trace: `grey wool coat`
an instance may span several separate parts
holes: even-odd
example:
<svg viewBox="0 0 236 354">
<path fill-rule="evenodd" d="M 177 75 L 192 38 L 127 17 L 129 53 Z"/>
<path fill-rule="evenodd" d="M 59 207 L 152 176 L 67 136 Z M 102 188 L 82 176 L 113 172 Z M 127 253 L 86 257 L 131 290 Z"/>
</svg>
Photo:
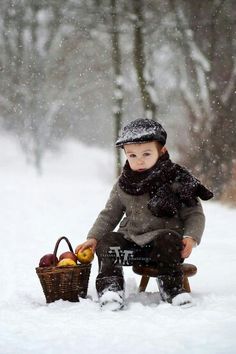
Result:
<svg viewBox="0 0 236 354">
<path fill-rule="evenodd" d="M 119 186 L 117 181 L 114 185 L 104 209 L 100 212 L 94 224 L 88 234 L 87 238 L 94 238 L 99 240 L 109 232 L 113 231 L 119 223 L 118 233 L 119 232 L 123 233 L 125 238 L 141 246 L 150 242 L 164 230 L 170 230 L 175 231 L 184 236 L 191 236 L 199 245 L 204 230 L 205 222 L 205 218 L 200 201 L 199 200 L 196 206 L 190 207 L 182 206 L 177 215 L 170 217 L 158 217 L 153 215 L 147 207 L 147 204 L 150 198 L 148 193 L 137 196 L 125 193 Z"/>
</svg>

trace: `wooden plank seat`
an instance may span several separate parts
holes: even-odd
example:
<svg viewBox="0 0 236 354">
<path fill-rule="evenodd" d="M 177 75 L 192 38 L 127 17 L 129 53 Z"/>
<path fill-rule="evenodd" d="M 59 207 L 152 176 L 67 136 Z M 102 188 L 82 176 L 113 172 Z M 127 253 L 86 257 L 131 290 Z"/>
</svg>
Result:
<svg viewBox="0 0 236 354">
<path fill-rule="evenodd" d="M 158 268 L 156 268 L 140 264 L 137 264 L 133 265 L 133 272 L 142 276 L 139 287 L 139 292 L 141 292 L 145 291 L 149 281 L 150 277 L 155 277 L 156 279 L 159 274 L 159 272 Z M 190 287 L 188 278 L 195 275 L 197 272 L 197 268 L 195 265 L 187 263 L 183 263 L 182 265 L 183 275 L 184 275 L 183 282 L 183 287 L 186 291 L 187 292 L 191 292 L 191 288 Z"/>
</svg>

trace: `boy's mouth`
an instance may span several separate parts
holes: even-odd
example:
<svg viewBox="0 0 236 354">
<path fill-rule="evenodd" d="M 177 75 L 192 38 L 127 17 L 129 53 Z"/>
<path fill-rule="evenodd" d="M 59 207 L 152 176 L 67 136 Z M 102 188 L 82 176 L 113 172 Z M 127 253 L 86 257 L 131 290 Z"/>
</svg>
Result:
<svg viewBox="0 0 236 354">
<path fill-rule="evenodd" d="M 142 172 L 146 170 L 143 168 L 144 169 L 139 169 L 136 171 L 141 172 Z"/>
</svg>

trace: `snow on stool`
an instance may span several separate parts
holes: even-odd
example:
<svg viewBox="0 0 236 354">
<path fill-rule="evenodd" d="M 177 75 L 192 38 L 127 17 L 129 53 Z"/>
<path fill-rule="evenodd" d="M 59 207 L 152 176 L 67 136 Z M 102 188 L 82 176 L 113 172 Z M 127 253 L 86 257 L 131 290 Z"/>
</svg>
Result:
<svg viewBox="0 0 236 354">
<path fill-rule="evenodd" d="M 133 272 L 142 276 L 139 287 L 139 292 L 143 292 L 145 291 L 149 281 L 150 277 L 154 277 L 157 278 L 159 274 L 159 269 L 157 268 L 144 265 L 140 264 L 137 264 L 133 265 Z M 183 263 L 181 266 L 183 273 L 183 288 L 184 288 L 186 292 L 191 292 L 191 288 L 190 287 L 188 278 L 195 275 L 197 272 L 197 268 L 195 265 L 187 263 Z"/>
</svg>

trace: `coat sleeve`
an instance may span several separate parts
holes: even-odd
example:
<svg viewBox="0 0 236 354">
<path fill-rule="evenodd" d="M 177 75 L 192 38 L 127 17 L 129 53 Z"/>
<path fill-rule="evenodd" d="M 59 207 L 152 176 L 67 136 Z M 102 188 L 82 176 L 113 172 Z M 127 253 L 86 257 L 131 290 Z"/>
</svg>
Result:
<svg viewBox="0 0 236 354">
<path fill-rule="evenodd" d="M 196 240 L 197 244 L 200 244 L 202 236 L 205 226 L 205 217 L 200 200 L 198 198 L 198 202 L 196 206 L 190 207 L 183 207 L 180 212 L 180 216 L 184 223 L 184 235 L 190 236 L 194 239 Z"/>
<path fill-rule="evenodd" d="M 99 214 L 92 227 L 89 231 L 88 234 L 87 239 L 94 238 L 98 240 L 100 240 L 103 236 L 109 232 L 113 231 L 123 217 L 125 211 L 125 207 L 124 206 L 121 202 L 117 191 L 117 183 L 116 183 L 113 188 L 111 192 L 108 200 L 104 208 Z"/>
</svg>

